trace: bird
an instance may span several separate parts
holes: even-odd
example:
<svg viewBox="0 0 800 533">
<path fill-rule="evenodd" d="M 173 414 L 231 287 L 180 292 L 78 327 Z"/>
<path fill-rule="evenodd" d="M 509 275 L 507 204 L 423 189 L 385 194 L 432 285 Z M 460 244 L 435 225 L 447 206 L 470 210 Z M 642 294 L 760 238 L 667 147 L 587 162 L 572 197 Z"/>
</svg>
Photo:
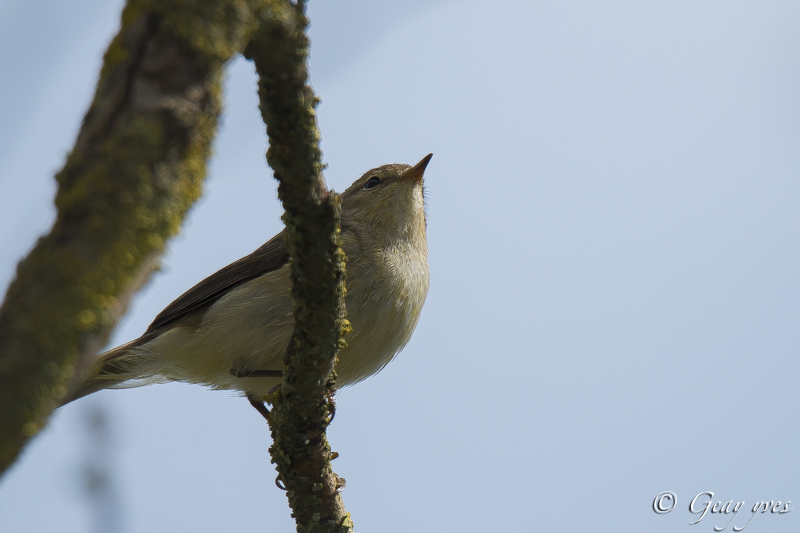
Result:
<svg viewBox="0 0 800 533">
<path fill-rule="evenodd" d="M 212 389 L 235 391 L 251 399 L 264 397 L 281 383 L 284 353 L 292 335 L 294 323 L 289 266 L 291 259 L 282 231 L 250 254 L 226 266 L 186 291 L 158 314 L 142 336 L 96 357 L 85 381 L 62 401 L 61 406 L 103 389 L 136 387 L 153 383 L 183 382 L 203 385 Z M 407 345 L 416 327 L 429 289 L 427 226 L 423 174 L 432 157 L 431 153 L 415 165 L 388 164 L 367 171 L 342 193 L 340 219 L 342 247 L 346 257 L 346 310 L 352 329 L 346 336 L 336 364 L 337 388 L 354 384 L 379 372 Z"/>
</svg>

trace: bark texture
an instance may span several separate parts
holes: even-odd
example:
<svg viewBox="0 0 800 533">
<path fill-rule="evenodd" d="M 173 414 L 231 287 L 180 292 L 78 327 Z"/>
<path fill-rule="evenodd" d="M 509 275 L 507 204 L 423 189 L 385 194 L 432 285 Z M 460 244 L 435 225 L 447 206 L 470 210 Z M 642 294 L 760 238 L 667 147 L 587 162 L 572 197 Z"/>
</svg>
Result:
<svg viewBox="0 0 800 533">
<path fill-rule="evenodd" d="M 259 77 L 260 108 L 266 125 L 270 143 L 267 158 L 279 183 L 279 196 L 285 208 L 286 239 L 291 255 L 292 292 L 295 304 L 295 331 L 286 355 L 283 384 L 269 417 L 274 442 L 270 452 L 285 487 L 299 533 L 352 531 L 353 526 L 340 496 L 343 481 L 333 472 L 330 461 L 332 455 L 325 431 L 332 415 L 333 369 L 344 333 L 350 328 L 345 317 L 345 258 L 341 246 L 339 222 L 340 201 L 338 195 L 327 190 L 324 180 L 315 110 L 318 100 L 308 83 L 305 2 L 278 2 L 246 48 L 245 55 L 254 61 Z"/>
<path fill-rule="evenodd" d="M 189 208 L 199 196 L 220 110 L 220 85 L 223 64 L 244 47 L 266 0 L 130 0 L 123 11 L 120 30 L 107 50 L 94 97 L 74 146 L 57 178 L 57 218 L 49 234 L 41 237 L 29 255 L 19 264 L 0 311 L 0 473 L 11 465 L 27 441 L 43 427 L 59 399 L 81 380 L 92 358 L 103 345 L 134 294 L 155 270 L 168 238 L 177 232 Z"/>
</svg>

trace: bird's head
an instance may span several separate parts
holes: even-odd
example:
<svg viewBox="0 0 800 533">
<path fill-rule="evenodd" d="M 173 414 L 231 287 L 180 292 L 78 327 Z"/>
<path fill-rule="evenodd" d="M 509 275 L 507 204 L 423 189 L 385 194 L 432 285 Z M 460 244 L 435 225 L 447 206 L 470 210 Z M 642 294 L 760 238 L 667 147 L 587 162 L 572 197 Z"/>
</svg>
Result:
<svg viewBox="0 0 800 533">
<path fill-rule="evenodd" d="M 385 245 L 400 239 L 410 239 L 413 235 L 421 233 L 423 238 L 425 233 L 425 215 L 423 174 L 433 154 L 429 154 L 414 166 L 399 164 L 389 164 L 368 171 L 357 180 L 341 195 L 342 201 L 341 223 L 343 231 L 354 230 L 359 233 L 366 232 L 379 235 Z"/>
</svg>

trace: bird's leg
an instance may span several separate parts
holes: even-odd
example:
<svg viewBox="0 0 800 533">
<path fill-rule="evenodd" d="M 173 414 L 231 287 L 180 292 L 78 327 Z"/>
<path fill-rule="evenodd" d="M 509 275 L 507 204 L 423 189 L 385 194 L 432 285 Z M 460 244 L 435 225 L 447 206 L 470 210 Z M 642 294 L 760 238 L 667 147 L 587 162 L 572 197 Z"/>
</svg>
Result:
<svg viewBox="0 0 800 533">
<path fill-rule="evenodd" d="M 235 367 L 230 369 L 229 373 L 233 376 L 237 378 L 269 377 L 278 378 L 283 378 L 283 370 L 242 370 Z"/>
<path fill-rule="evenodd" d="M 267 407 L 263 400 L 261 400 L 250 395 L 247 396 L 247 397 L 251 405 L 265 418 L 268 423 L 270 422 L 270 411 Z"/>
</svg>

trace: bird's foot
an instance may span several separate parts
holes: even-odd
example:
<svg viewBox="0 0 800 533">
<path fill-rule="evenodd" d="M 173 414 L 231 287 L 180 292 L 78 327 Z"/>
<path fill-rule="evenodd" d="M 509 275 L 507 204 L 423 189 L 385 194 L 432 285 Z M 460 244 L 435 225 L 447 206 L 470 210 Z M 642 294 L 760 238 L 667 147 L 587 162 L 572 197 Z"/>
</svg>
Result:
<svg viewBox="0 0 800 533">
<path fill-rule="evenodd" d="M 336 389 L 330 389 L 327 393 L 325 398 L 325 402 L 327 406 L 328 412 L 328 417 L 326 420 L 326 425 L 330 425 L 335 417 L 336 411 L 336 406 L 335 399 Z"/>
<path fill-rule="evenodd" d="M 340 493 L 344 490 L 346 485 L 346 481 L 345 478 L 342 478 L 337 475 L 334 474 L 336 478 L 336 484 L 335 491 L 336 493 Z"/>
<path fill-rule="evenodd" d="M 264 418 L 269 424 L 270 421 L 270 411 L 264 401 L 252 396 L 248 395 L 247 397 L 250 403 Z"/>
<path fill-rule="evenodd" d="M 262 397 L 262 401 L 270 405 L 274 405 L 280 401 L 281 397 L 281 385 L 279 384 L 270 389 L 267 394 Z"/>
</svg>

